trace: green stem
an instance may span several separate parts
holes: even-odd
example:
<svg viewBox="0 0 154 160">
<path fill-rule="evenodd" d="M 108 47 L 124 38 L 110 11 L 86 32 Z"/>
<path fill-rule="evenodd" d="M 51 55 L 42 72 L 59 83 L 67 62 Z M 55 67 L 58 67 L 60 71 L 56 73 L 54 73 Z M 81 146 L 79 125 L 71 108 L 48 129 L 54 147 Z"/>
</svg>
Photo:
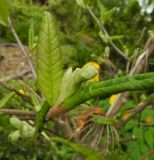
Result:
<svg viewBox="0 0 154 160">
<path fill-rule="evenodd" d="M 35 135 L 37 138 L 38 133 L 41 129 L 43 125 L 45 117 L 47 113 L 50 108 L 50 105 L 46 102 L 48 101 L 45 101 L 42 106 L 41 109 L 37 114 L 35 122 Z"/>
<path fill-rule="evenodd" d="M 154 88 L 154 73 L 147 73 L 145 74 L 137 75 L 129 77 L 116 78 L 112 80 L 108 80 L 103 82 L 99 82 L 95 84 L 91 84 L 91 85 L 84 88 L 80 90 L 70 98 L 66 99 L 62 105 L 62 107 L 68 110 L 75 108 L 78 105 L 86 101 L 86 100 L 100 96 L 103 98 L 110 96 L 110 95 L 119 93 L 127 91 L 138 91 L 149 90 L 153 88 Z"/>
<path fill-rule="evenodd" d="M 76 152 L 83 154 L 85 157 L 86 155 L 86 160 L 104 160 L 103 155 L 100 153 L 90 149 L 91 148 L 75 143 L 74 143 L 70 141 L 60 137 L 56 136 L 52 136 L 51 139 L 52 141 L 64 144 L 69 146 L 70 147 Z"/>
<path fill-rule="evenodd" d="M 93 84 L 93 88 L 108 87 L 106 86 L 116 85 L 120 83 L 129 82 L 127 81 L 134 80 L 142 80 L 150 77 L 154 77 L 154 72 L 150 72 L 150 73 L 143 74 L 139 74 L 132 76 L 121 77 L 115 78 L 110 80 L 102 81 L 98 83 Z"/>
</svg>

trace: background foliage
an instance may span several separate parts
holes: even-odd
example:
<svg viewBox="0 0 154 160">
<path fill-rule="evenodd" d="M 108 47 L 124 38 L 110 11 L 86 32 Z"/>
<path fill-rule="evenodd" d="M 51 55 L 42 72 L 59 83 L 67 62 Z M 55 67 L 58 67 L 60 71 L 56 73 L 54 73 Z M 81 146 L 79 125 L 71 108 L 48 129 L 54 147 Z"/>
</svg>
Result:
<svg viewBox="0 0 154 160">
<path fill-rule="evenodd" d="M 58 22 L 57 27 L 62 31 L 58 34 L 61 40 L 64 64 L 64 69 L 70 66 L 74 67 L 81 67 L 89 61 L 94 61 L 101 65 L 102 70 L 101 77 L 103 81 L 110 78 L 126 75 L 127 73 L 125 60 L 120 56 L 117 53 L 110 43 L 106 36 L 101 32 L 100 27 L 87 9 L 80 5 L 79 4 L 79 0 L 66 1 L 68 0 L 49 0 L 46 4 L 42 5 L 37 0 L 33 1 L 29 0 L 14 0 L 8 1 L 10 4 L 10 8 L 11 17 L 14 27 L 24 45 L 28 45 L 28 35 L 30 26 L 33 22 L 35 35 L 37 35 L 43 11 L 49 11 L 54 15 Z M 149 31 L 153 31 L 154 9 L 149 13 L 148 7 L 154 2 L 150 1 L 142 6 L 141 6 L 137 0 L 98 0 L 94 1 L 90 0 L 84 0 L 84 4 L 88 5 L 100 22 L 106 29 L 115 45 L 122 50 L 125 55 L 129 57 L 133 61 L 142 53 L 149 36 Z M 48 160 L 54 155 L 58 157 L 59 160 L 64 159 L 73 160 L 76 156 L 76 150 L 69 144 L 65 143 L 61 144 L 61 140 L 56 140 L 51 143 L 48 142 L 48 137 L 46 135 L 40 136 L 38 142 L 33 139 L 27 139 L 25 140 L 21 138 L 16 142 L 12 142 L 9 137 L 9 135 L 15 128 L 10 123 L 10 116 L 0 115 L 0 132 L 1 136 L 0 143 L 0 159 L 14 159 L 18 160 L 33 159 L 44 159 Z M 137 139 L 128 141 L 122 144 L 117 143 L 114 151 L 109 149 L 109 153 L 112 153 L 114 157 L 109 154 L 107 159 L 122 159 L 135 160 L 141 158 L 141 156 L 154 149 L 154 140 L 153 136 L 154 132 L 153 126 L 154 118 L 153 120 L 154 111 L 152 105 L 133 118 L 124 127 L 120 129 L 118 133 L 120 137 L 129 137 L 133 135 Z M 28 111 L 36 111 L 41 106 L 41 102 L 38 101 L 35 95 L 30 92 L 27 87 L 14 80 L 12 80 L 6 84 L 10 86 L 18 91 L 23 90 L 24 94 L 30 96 L 30 102 L 23 100 L 22 96 L 11 95 L 10 100 L 4 104 L 0 101 L 4 108 L 20 109 L 22 108 Z M 131 96 L 121 108 L 116 118 L 119 122 L 130 116 L 133 112 L 126 114 L 125 111 L 132 109 L 141 101 L 153 91 L 149 91 L 148 93 L 140 92 L 131 92 Z M 1 25 L 0 28 L 0 42 L 16 42 L 9 29 Z M 85 103 L 84 110 L 80 107 L 74 111 L 71 112 L 71 115 L 77 117 L 91 106 L 95 104 L 95 100 L 91 100 Z M 105 113 L 112 103 L 109 98 L 98 100 L 98 105 Z M 26 77 L 22 79 L 28 86 L 28 88 L 32 88 L 39 94 L 37 82 L 30 80 Z M 11 92 L 0 86 L 0 100 Z M 154 58 L 151 56 L 148 63 L 148 71 L 154 71 Z M 57 129 L 53 122 L 48 122 L 45 127 L 49 127 L 55 130 Z M 105 64 L 108 60 L 113 63 L 114 67 L 113 68 Z M 150 160 L 154 159 L 154 155 L 151 155 L 147 158 Z"/>
</svg>

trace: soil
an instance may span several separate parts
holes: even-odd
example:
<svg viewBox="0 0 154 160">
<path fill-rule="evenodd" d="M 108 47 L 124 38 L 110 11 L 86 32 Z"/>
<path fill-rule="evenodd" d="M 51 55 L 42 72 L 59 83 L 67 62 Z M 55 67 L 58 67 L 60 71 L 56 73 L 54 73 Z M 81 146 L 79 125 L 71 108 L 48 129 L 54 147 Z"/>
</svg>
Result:
<svg viewBox="0 0 154 160">
<path fill-rule="evenodd" d="M 0 45 L 0 78 L 4 77 L 11 74 L 19 72 L 22 70 L 29 69 L 29 67 L 26 61 L 24 56 L 21 51 L 19 47 L 4 46 Z"/>
</svg>

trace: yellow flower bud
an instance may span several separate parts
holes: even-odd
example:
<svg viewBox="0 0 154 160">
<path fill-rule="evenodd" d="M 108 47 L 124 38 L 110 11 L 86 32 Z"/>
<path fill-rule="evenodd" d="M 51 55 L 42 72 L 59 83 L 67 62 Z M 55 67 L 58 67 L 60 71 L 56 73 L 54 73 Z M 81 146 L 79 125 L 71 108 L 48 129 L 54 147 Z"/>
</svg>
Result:
<svg viewBox="0 0 154 160">
<path fill-rule="evenodd" d="M 117 97 L 117 94 L 113 94 L 115 95 L 111 95 L 109 99 L 109 102 L 111 106 L 115 101 Z"/>
<path fill-rule="evenodd" d="M 24 90 L 22 89 L 21 88 L 18 92 L 22 94 L 25 94 Z"/>
<path fill-rule="evenodd" d="M 83 67 L 84 68 L 88 66 L 89 64 L 93 66 L 99 71 L 99 70 L 100 66 L 99 64 L 93 61 L 90 61 L 86 63 Z M 98 82 L 99 80 L 99 73 L 98 71 L 98 74 L 93 78 L 87 81 L 90 82 Z"/>
</svg>

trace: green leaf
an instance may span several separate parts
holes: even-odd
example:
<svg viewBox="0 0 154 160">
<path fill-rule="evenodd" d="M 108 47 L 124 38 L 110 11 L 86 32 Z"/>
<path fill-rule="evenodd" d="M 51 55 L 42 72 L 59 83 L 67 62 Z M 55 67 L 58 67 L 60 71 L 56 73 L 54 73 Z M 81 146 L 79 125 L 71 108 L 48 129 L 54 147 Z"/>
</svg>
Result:
<svg viewBox="0 0 154 160">
<path fill-rule="evenodd" d="M 136 142 L 128 142 L 130 143 L 126 142 L 128 147 L 127 151 L 131 157 L 132 160 L 135 160 L 139 159 L 140 155 L 141 155 L 140 150 L 140 145 Z M 129 144 L 129 145 L 128 146 L 128 144 Z"/>
<path fill-rule="evenodd" d="M 7 25 L 6 22 L 7 24 L 7 19 L 9 15 L 9 5 L 7 1 L 8 0 L 1 0 L 0 3 L 0 23 L 3 25 Z"/>
<path fill-rule="evenodd" d="M 144 154 L 149 151 L 149 149 L 147 145 L 143 142 L 143 143 L 138 144 L 140 145 L 140 148 L 141 154 Z"/>
<path fill-rule="evenodd" d="M 7 102 L 15 95 L 15 92 L 11 92 L 8 94 L 0 100 L 0 108 L 4 107 Z"/>
<path fill-rule="evenodd" d="M 60 91 L 60 88 L 63 75 L 63 71 L 62 58 L 59 40 L 58 35 L 58 30 L 53 17 L 50 13 L 46 12 L 45 12 L 43 16 L 41 24 L 38 38 L 37 55 L 37 70 L 38 82 L 40 90 L 42 91 L 48 103 L 52 106 L 53 106 L 57 99 Z"/>
<path fill-rule="evenodd" d="M 107 9 L 102 3 L 98 2 L 100 9 L 100 18 L 102 22 L 102 23 L 106 23 L 116 11 L 117 10 L 116 7 L 115 7 L 110 10 Z"/>
<path fill-rule="evenodd" d="M 42 104 L 38 98 L 35 94 L 31 94 L 30 96 L 33 104 L 35 108 L 35 111 L 38 112 L 42 109 L 41 108 Z"/>
<path fill-rule="evenodd" d="M 45 117 L 50 107 L 50 106 L 46 101 L 42 104 L 41 109 L 37 114 L 37 116 L 35 122 L 35 135 L 37 136 L 38 133 L 41 128 L 42 128 Z"/>
<path fill-rule="evenodd" d="M 56 136 L 52 136 L 51 140 L 57 142 L 67 145 L 70 147 L 76 152 L 83 154 L 85 157 L 86 155 L 86 160 L 104 160 L 103 155 L 101 153 L 94 151 L 87 147 L 76 143 L 74 143 L 70 141 L 66 140 L 63 138 Z"/>
<path fill-rule="evenodd" d="M 143 128 L 135 127 L 133 130 L 133 134 L 137 139 L 138 142 L 143 142 L 144 140 L 143 133 L 144 135 L 143 130 Z"/>
<path fill-rule="evenodd" d="M 145 133 L 144 138 L 149 148 L 152 149 L 153 147 L 154 141 L 153 132 L 152 134 L 151 130 L 147 130 Z"/>
<path fill-rule="evenodd" d="M 28 46 L 31 52 L 32 51 L 35 49 L 36 45 L 36 39 L 34 30 L 34 26 L 33 22 L 32 22 L 29 29 L 29 37 L 27 38 L 29 38 L 28 42 Z"/>
</svg>

